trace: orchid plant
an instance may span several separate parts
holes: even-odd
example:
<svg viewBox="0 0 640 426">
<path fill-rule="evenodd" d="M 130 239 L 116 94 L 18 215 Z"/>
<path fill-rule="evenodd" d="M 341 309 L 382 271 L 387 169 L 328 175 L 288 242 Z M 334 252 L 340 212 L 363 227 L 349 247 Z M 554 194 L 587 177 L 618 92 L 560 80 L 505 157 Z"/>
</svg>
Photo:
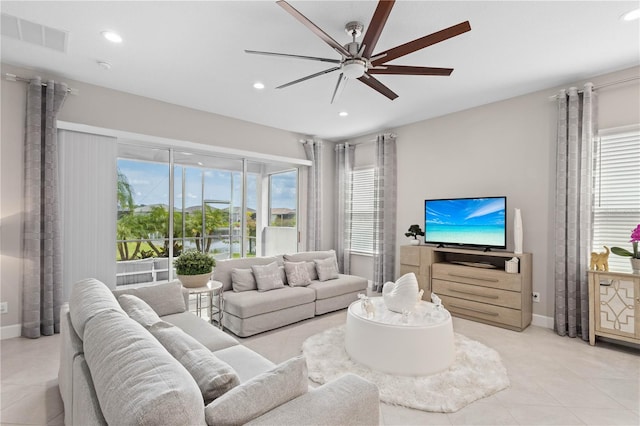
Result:
<svg viewBox="0 0 640 426">
<path fill-rule="evenodd" d="M 636 259 L 640 259 L 640 254 L 638 250 L 638 243 L 640 240 L 640 224 L 638 224 L 631 234 L 630 239 L 631 244 L 632 242 L 632 247 L 633 251 L 631 252 L 623 248 L 617 247 L 612 247 L 611 250 L 613 253 L 620 256 L 629 257 Z"/>
</svg>

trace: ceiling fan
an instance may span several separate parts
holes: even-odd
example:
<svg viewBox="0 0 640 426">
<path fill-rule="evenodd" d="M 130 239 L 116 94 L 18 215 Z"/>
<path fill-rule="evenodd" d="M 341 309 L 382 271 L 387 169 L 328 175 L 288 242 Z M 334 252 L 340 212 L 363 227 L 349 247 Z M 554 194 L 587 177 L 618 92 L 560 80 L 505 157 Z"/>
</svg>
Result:
<svg viewBox="0 0 640 426">
<path fill-rule="evenodd" d="M 340 74 L 332 96 L 331 103 L 338 99 L 348 79 L 356 79 L 392 100 L 399 96 L 373 76 L 377 74 L 448 76 L 452 73 L 453 68 L 441 68 L 393 65 L 386 64 L 393 60 L 464 33 L 471 30 L 470 23 L 466 21 L 442 30 L 379 53 L 373 54 L 376 45 L 395 2 L 394 0 L 379 0 L 368 28 L 361 43 L 355 41 L 362 33 L 364 27 L 362 23 L 353 21 L 346 24 L 345 31 L 352 37 L 352 41 L 343 46 L 336 41 L 292 6 L 284 0 L 280 0 L 276 3 L 308 28 L 342 56 L 341 60 L 336 59 L 250 50 L 245 50 L 245 53 L 302 59 L 335 64 L 334 67 L 300 78 L 277 87 L 277 90 L 323 75 L 338 71 Z"/>
</svg>

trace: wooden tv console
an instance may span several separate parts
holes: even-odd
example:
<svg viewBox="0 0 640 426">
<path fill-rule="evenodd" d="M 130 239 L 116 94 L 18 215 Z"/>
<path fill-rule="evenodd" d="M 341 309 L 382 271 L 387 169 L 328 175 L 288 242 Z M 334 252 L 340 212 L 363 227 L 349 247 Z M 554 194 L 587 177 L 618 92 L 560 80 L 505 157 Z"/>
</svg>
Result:
<svg viewBox="0 0 640 426">
<path fill-rule="evenodd" d="M 423 300 L 430 300 L 432 290 L 441 298 L 444 306 L 452 315 L 522 332 L 532 321 L 532 253 L 515 254 L 508 252 L 470 250 L 453 248 L 442 248 L 420 245 L 418 246 L 400 246 L 400 274 L 414 272 L 417 276 L 420 288 L 425 290 Z M 505 261 L 515 257 L 519 258 L 519 269 L 517 273 L 509 273 L 505 271 Z"/>
</svg>

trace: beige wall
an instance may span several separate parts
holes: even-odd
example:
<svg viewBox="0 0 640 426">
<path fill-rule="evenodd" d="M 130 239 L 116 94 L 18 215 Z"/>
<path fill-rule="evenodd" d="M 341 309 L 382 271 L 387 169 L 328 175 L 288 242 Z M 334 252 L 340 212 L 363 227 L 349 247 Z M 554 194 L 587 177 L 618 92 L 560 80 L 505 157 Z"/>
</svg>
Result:
<svg viewBox="0 0 640 426">
<path fill-rule="evenodd" d="M 65 121 L 142 134 L 287 157 L 305 159 L 304 149 L 300 143 L 301 135 L 251 123 L 174 105 L 146 98 L 41 73 L 36 73 L 42 77 L 65 81 L 72 87 L 79 90 L 79 95 L 69 95 L 58 118 Z M 23 176 L 23 148 L 26 99 L 24 83 L 1 80 L 1 146 L 0 153 L 1 169 L 0 174 L 1 196 L 0 213 L 2 218 L 0 233 L 0 300 L 9 304 L 9 313 L 0 318 L 2 327 L 20 323 L 21 289 L 22 281 L 21 244 Z M 326 159 L 324 163 L 325 181 L 323 249 L 333 247 L 332 225 L 333 221 L 333 143 L 327 143 L 324 151 Z M 33 71 L 2 64 L 2 74 L 10 73 L 25 77 L 37 75 Z"/>
</svg>

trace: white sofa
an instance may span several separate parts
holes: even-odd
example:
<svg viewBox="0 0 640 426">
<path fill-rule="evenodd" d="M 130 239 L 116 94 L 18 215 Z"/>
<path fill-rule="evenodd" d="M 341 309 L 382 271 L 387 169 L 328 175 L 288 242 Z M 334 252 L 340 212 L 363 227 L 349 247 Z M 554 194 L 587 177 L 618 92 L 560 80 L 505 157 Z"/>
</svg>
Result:
<svg viewBox="0 0 640 426">
<path fill-rule="evenodd" d="M 379 399 L 377 386 L 353 375 L 347 375 L 315 389 L 308 390 L 306 366 L 302 357 L 294 358 L 278 366 L 242 345 L 235 339 L 185 309 L 185 294 L 178 282 L 112 292 L 102 283 L 93 278 L 75 283 L 68 305 L 63 306 L 61 314 L 61 330 L 62 338 L 59 377 L 59 386 L 65 410 L 65 425 L 130 425 L 264 424 L 294 425 L 309 424 L 377 424 L 379 420 Z M 194 363 L 205 370 L 205 384 L 219 386 L 221 379 L 226 385 L 209 403 L 202 388 L 203 377 L 191 371 Z M 209 370 L 211 356 L 224 368 L 225 374 Z M 168 341 L 160 338 L 158 332 L 171 335 Z M 189 350 L 184 350 L 184 342 L 190 342 Z M 207 379 L 213 373 L 216 381 Z"/>
<path fill-rule="evenodd" d="M 218 260 L 214 270 L 213 279 L 222 283 L 224 291 L 223 325 L 238 336 L 245 337 L 277 328 L 329 312 L 343 309 L 356 300 L 358 294 L 366 291 L 369 282 L 364 278 L 352 275 L 337 274 L 337 261 L 335 278 L 320 281 L 314 262 L 329 259 L 337 259 L 334 249 L 326 251 L 313 251 L 269 257 L 262 257 Z M 233 281 L 234 270 L 250 270 L 253 265 L 267 265 L 274 262 L 279 265 L 284 283 L 284 287 L 265 291 L 257 289 L 238 288 Z M 310 285 L 302 286 L 293 286 L 288 283 L 284 267 L 287 262 L 306 262 L 311 275 Z"/>
</svg>

